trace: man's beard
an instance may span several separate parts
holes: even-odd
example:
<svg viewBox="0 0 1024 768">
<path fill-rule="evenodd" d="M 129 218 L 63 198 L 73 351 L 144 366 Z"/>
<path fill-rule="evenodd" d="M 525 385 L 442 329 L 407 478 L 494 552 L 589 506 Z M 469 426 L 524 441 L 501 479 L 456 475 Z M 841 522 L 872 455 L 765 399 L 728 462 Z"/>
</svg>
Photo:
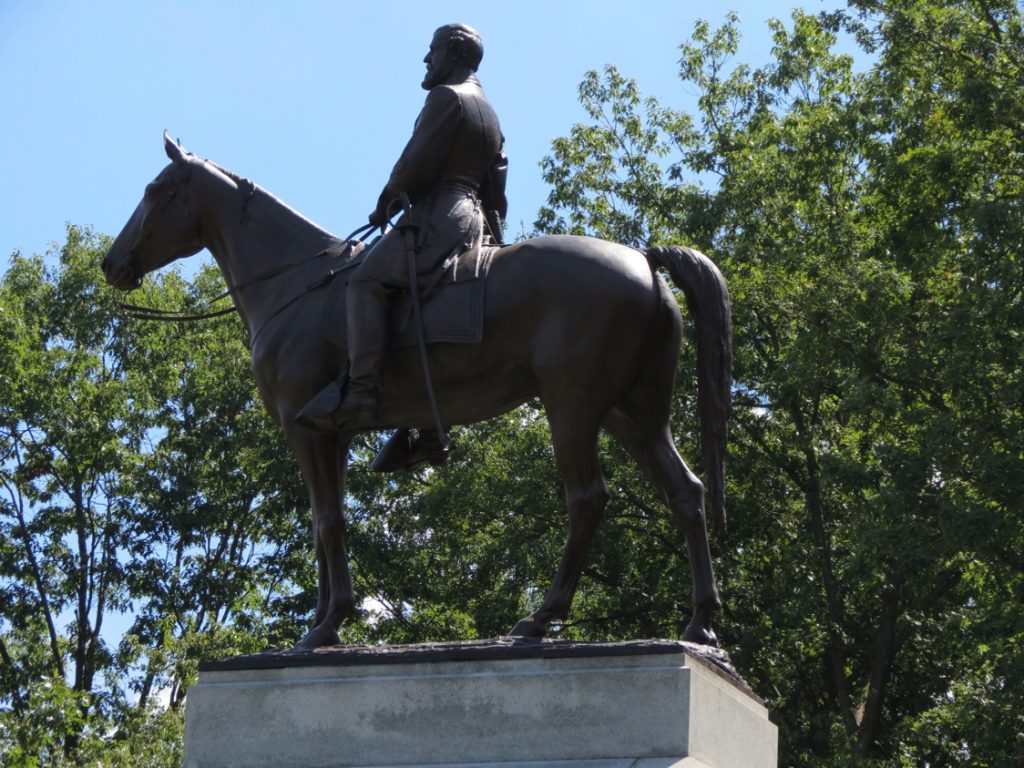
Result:
<svg viewBox="0 0 1024 768">
<path fill-rule="evenodd" d="M 451 71 L 452 67 L 448 66 L 441 68 L 428 68 L 424 76 L 421 86 L 424 90 L 429 90 L 445 81 Z"/>
</svg>

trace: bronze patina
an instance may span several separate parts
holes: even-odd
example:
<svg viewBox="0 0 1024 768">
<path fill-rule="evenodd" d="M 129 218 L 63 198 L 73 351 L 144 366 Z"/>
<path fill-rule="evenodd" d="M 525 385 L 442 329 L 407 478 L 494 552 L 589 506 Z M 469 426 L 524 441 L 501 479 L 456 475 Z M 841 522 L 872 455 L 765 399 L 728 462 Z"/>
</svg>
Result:
<svg viewBox="0 0 1024 768">
<path fill-rule="evenodd" d="M 395 165 L 368 221 L 382 228 L 398 210 L 406 209 L 395 225 L 366 254 L 349 279 L 346 298 L 349 365 L 342 381 L 330 383 L 298 416 L 305 426 L 332 432 L 348 420 L 374 417 L 379 399 L 381 365 L 388 346 L 386 317 L 389 293 L 408 289 L 412 281 L 429 280 L 446 258 L 479 242 L 489 226 L 492 240 L 501 240 L 501 222 L 507 209 L 504 191 L 504 141 L 497 116 L 475 75 L 484 53 L 479 33 L 465 24 L 449 24 L 436 29 L 424 60 L 426 71 L 421 85 L 429 94 L 415 124 L 413 133 Z M 410 257 L 416 262 L 412 271 L 407 263 Z M 401 435 L 393 440 L 402 445 Z"/>
<path fill-rule="evenodd" d="M 683 639 L 713 645 L 712 616 L 720 604 L 712 568 L 705 519 L 705 487 L 678 455 L 668 423 L 681 338 L 681 317 L 677 300 L 657 271 L 664 268 L 684 294 L 696 328 L 701 439 L 708 485 L 707 504 L 715 520 L 724 521 L 724 461 L 731 380 L 731 318 L 726 282 L 711 260 L 692 249 L 673 246 L 638 249 L 587 237 L 543 236 L 498 249 L 492 257 L 483 312 L 483 340 L 477 344 L 436 344 L 429 349 L 438 408 L 446 426 L 488 419 L 536 398 L 543 405 L 550 425 L 556 461 L 565 489 L 571 528 L 562 558 L 541 607 L 515 624 L 509 635 L 541 638 L 550 622 L 568 615 L 589 546 L 609 496 L 599 465 L 597 438 L 602 427 L 623 444 L 662 495 L 686 539 L 693 580 L 693 615 Z M 250 336 L 253 371 L 265 407 L 284 432 L 297 459 L 311 499 L 319 580 L 318 600 L 313 625 L 299 645 L 309 648 L 337 644 L 340 622 L 356 614 L 358 605 L 348 569 L 343 508 L 350 443 L 357 433 L 387 428 L 422 429 L 434 426 L 417 349 L 388 347 L 379 356 L 378 397 L 373 410 L 348 414 L 341 425 L 322 432 L 296 423 L 297 414 L 325 385 L 340 378 L 348 355 L 331 340 L 338 336 L 325 322 L 329 291 L 321 289 L 328 266 L 320 255 L 336 254 L 341 242 L 258 186 L 188 152 L 165 136 L 165 150 L 171 161 L 151 183 L 102 263 L 108 283 L 126 291 L 137 288 L 145 274 L 207 248 L 215 257 Z M 367 261 L 347 261 L 334 280 L 350 280 Z M 465 241 L 453 237 L 446 247 Z M 473 194 L 467 206 L 478 208 Z"/>
</svg>

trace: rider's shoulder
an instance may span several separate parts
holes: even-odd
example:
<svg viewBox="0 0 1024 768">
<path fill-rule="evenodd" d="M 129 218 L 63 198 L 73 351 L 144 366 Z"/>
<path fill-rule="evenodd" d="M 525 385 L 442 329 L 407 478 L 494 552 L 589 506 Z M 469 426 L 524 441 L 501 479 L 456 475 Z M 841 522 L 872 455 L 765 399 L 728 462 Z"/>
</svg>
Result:
<svg viewBox="0 0 1024 768">
<path fill-rule="evenodd" d="M 476 98 L 482 95 L 482 89 L 479 82 L 475 77 L 472 77 L 462 82 L 440 84 L 431 89 L 427 99 L 436 98 L 439 100 L 456 100 L 461 102 L 467 99 Z"/>
<path fill-rule="evenodd" d="M 457 90 L 457 86 L 442 84 L 434 87 L 429 91 L 423 109 L 433 112 L 444 110 L 459 109 L 464 99 L 464 95 Z"/>
</svg>

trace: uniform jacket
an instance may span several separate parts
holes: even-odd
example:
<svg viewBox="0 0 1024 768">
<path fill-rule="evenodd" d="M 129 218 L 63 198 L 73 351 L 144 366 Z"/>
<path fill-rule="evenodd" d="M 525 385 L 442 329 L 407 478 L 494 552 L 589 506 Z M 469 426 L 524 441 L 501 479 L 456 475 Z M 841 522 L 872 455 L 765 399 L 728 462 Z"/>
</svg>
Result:
<svg viewBox="0 0 1024 768">
<path fill-rule="evenodd" d="M 416 121 L 412 135 L 391 173 L 380 200 L 383 205 L 393 204 L 405 192 L 413 204 L 415 224 L 421 216 L 433 217 L 431 198 L 441 192 L 466 192 L 481 199 L 489 221 L 494 213 L 503 221 L 507 208 L 504 191 L 506 160 L 502 151 L 503 140 L 498 119 L 476 77 L 472 75 L 463 83 L 438 85 L 431 89 Z"/>
</svg>

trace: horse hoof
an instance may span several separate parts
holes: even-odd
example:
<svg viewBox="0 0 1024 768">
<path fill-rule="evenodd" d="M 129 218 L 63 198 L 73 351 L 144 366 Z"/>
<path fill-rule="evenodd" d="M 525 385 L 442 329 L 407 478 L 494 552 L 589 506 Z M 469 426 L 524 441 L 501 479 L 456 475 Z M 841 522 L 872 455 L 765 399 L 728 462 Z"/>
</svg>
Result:
<svg viewBox="0 0 1024 768">
<path fill-rule="evenodd" d="M 508 632 L 508 636 L 521 638 L 542 639 L 546 634 L 546 625 L 534 619 L 528 617 L 518 621 L 516 625 Z"/>
<path fill-rule="evenodd" d="M 691 622 L 684 633 L 683 640 L 694 644 L 714 647 L 718 646 L 716 635 L 710 627 L 706 627 L 699 623 Z"/>
<path fill-rule="evenodd" d="M 310 630 L 302 640 L 295 647 L 296 650 L 308 650 L 323 647 L 337 646 L 341 644 L 340 637 L 335 629 L 318 626 Z"/>
</svg>

